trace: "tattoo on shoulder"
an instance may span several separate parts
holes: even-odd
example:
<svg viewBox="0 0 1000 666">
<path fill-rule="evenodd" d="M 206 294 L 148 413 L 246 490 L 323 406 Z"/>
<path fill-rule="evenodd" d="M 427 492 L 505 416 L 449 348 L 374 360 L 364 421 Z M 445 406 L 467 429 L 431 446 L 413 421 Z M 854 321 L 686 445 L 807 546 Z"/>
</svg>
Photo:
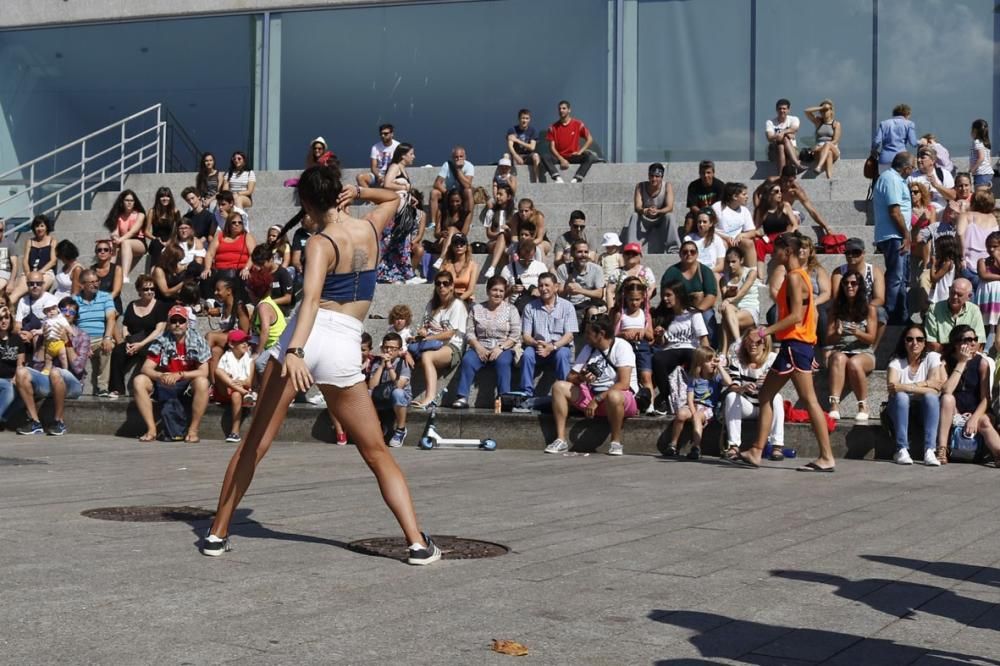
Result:
<svg viewBox="0 0 1000 666">
<path fill-rule="evenodd" d="M 354 250 L 351 263 L 351 271 L 362 271 L 366 269 L 368 264 L 368 251 L 359 248 Z"/>
</svg>

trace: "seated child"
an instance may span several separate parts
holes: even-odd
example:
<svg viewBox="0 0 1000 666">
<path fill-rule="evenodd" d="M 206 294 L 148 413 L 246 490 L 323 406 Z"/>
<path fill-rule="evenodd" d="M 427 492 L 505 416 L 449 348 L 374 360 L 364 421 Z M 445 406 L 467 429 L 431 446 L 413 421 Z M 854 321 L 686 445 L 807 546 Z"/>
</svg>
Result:
<svg viewBox="0 0 1000 666">
<path fill-rule="evenodd" d="M 687 455 L 687 459 L 698 460 L 701 456 L 701 443 L 704 426 L 714 417 L 722 387 L 732 383 L 724 368 L 720 367 L 719 358 L 715 350 L 707 347 L 699 347 L 694 351 L 687 386 L 687 404 L 679 410 L 672 426 L 671 440 L 665 452 L 667 456 L 677 455 L 679 448 L 678 441 L 685 423 L 690 420 L 693 428 L 692 447 Z"/>
<path fill-rule="evenodd" d="M 401 337 L 404 351 L 403 358 L 411 369 L 415 366 L 415 361 L 413 357 L 406 348 L 413 340 L 414 336 L 412 332 L 412 312 L 410 308 L 403 304 L 397 304 L 390 310 L 388 318 L 389 326 L 387 333 L 396 333 Z"/>
<path fill-rule="evenodd" d="M 226 436 L 225 442 L 236 443 L 241 442 L 242 406 L 253 406 L 256 396 L 252 389 L 254 377 L 254 364 L 250 350 L 248 334 L 238 328 L 228 332 L 227 340 L 228 348 L 220 358 L 216 371 L 214 397 L 219 404 L 230 404 L 232 423 L 231 432 Z"/>
<path fill-rule="evenodd" d="M 617 233 L 613 232 L 608 232 L 603 235 L 602 244 L 605 250 L 598 258 L 598 262 L 602 269 L 606 284 L 609 280 L 610 276 L 618 270 L 624 267 L 624 260 L 621 252 L 622 244 Z"/>
<path fill-rule="evenodd" d="M 58 304 L 54 304 L 44 309 L 45 319 L 43 323 L 44 347 L 44 368 L 41 372 L 46 375 L 50 374 L 54 361 L 58 360 L 58 366 L 65 369 L 69 367 L 63 338 L 64 332 L 70 330 L 70 324 L 61 312 Z"/>
<path fill-rule="evenodd" d="M 394 415 L 394 428 L 393 433 L 388 446 L 395 448 L 402 446 L 407 433 L 406 426 L 407 408 L 412 399 L 410 383 L 411 371 L 403 357 L 405 350 L 401 336 L 394 332 L 389 332 L 383 337 L 381 350 L 382 354 L 375 357 L 368 382 L 374 404 L 377 410 L 393 409 Z"/>
</svg>

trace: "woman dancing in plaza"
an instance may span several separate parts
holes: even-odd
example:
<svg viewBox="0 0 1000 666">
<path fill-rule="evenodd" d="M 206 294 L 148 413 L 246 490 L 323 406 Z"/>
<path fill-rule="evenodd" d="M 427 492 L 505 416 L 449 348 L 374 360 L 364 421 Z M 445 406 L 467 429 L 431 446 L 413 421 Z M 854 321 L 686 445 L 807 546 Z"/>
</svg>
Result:
<svg viewBox="0 0 1000 666">
<path fill-rule="evenodd" d="M 315 166 L 304 171 L 297 187 L 303 210 L 283 229 L 282 236 L 306 215 L 319 222 L 320 231 L 309 239 L 305 249 L 305 273 L 301 305 L 284 332 L 264 373 L 257 407 L 247 435 L 229 463 L 211 531 L 201 544 L 201 553 L 216 557 L 229 549 L 229 525 L 234 512 L 252 480 L 256 468 L 280 430 L 294 395 L 316 383 L 325 397 L 331 416 L 341 422 L 377 479 L 382 496 L 399 523 L 410 546 L 407 563 L 417 565 L 429 564 L 441 558 L 441 551 L 420 531 L 405 477 L 386 446 L 361 368 L 361 334 L 374 293 L 379 241 L 383 226 L 394 216 L 400 199 L 393 191 L 342 185 L 340 170 L 334 166 Z M 344 210 L 355 198 L 376 204 L 376 208 L 361 220 L 350 217 Z"/>
<path fill-rule="evenodd" d="M 802 236 L 796 231 L 777 236 L 774 242 L 774 260 L 786 268 L 787 274 L 777 296 L 778 320 L 772 325 L 748 332 L 749 340 L 763 339 L 772 334 L 781 344 L 777 357 L 768 372 L 759 393 L 759 406 L 760 412 L 758 437 L 753 447 L 734 458 L 733 462 L 755 468 L 759 466 L 774 416 L 773 398 L 787 382 L 790 377 L 809 414 L 811 424 L 819 446 L 819 456 L 816 460 L 796 469 L 805 472 L 834 472 L 835 464 L 824 414 L 818 402 L 813 384 L 814 353 L 817 340 L 817 313 L 809 276 L 802 266 Z"/>
</svg>

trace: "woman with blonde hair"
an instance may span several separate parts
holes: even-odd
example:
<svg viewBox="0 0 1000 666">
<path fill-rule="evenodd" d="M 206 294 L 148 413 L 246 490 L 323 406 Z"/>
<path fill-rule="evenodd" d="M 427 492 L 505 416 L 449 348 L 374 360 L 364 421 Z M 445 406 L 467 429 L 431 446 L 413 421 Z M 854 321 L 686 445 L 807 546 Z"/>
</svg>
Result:
<svg viewBox="0 0 1000 666">
<path fill-rule="evenodd" d="M 818 106 L 806 108 L 804 112 L 809 119 L 816 127 L 814 152 L 815 160 L 814 168 L 817 173 L 824 172 L 828 179 L 832 178 L 832 166 L 840 157 L 839 143 L 842 132 L 841 123 L 834 118 L 834 103 L 828 99 L 823 99 Z"/>
</svg>

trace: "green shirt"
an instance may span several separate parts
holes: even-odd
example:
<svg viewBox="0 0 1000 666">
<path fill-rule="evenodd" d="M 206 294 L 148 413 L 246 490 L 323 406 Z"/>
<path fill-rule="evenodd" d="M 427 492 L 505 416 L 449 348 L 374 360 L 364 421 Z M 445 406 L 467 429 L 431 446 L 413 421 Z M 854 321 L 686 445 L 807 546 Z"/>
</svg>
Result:
<svg viewBox="0 0 1000 666">
<path fill-rule="evenodd" d="M 980 342 L 984 343 L 986 339 L 984 324 L 979 307 L 970 302 L 965 303 L 957 316 L 953 316 L 949 308 L 948 300 L 943 300 L 938 302 L 928 314 L 925 326 L 926 337 L 929 342 L 935 342 L 943 345 L 948 343 L 951 331 L 957 326 L 964 324 L 970 326 L 976 333 Z"/>
<path fill-rule="evenodd" d="M 690 280 L 684 277 L 679 264 L 672 266 L 664 273 L 660 283 L 660 294 L 662 294 L 666 285 L 672 282 L 682 282 L 689 295 L 695 292 L 701 292 L 705 295 L 718 295 L 717 282 L 714 273 L 711 268 L 699 263 L 698 270 Z"/>
</svg>

